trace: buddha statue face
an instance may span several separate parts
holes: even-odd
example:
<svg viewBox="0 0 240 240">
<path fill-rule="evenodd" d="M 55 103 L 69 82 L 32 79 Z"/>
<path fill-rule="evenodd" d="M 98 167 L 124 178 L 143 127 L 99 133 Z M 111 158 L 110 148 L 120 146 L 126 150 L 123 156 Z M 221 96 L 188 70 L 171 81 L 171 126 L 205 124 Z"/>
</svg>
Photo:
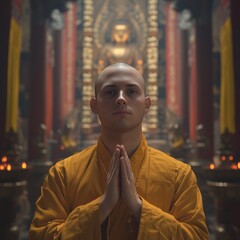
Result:
<svg viewBox="0 0 240 240">
<path fill-rule="evenodd" d="M 114 42 L 121 43 L 126 43 L 130 36 L 130 30 L 128 26 L 124 24 L 117 24 L 113 26 L 112 31 L 112 38 Z"/>
</svg>

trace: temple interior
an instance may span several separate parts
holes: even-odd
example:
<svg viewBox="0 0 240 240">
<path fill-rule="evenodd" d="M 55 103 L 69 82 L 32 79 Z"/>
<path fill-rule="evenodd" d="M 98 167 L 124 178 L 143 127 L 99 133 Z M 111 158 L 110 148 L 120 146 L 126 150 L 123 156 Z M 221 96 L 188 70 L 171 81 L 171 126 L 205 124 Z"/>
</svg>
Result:
<svg viewBox="0 0 240 240">
<path fill-rule="evenodd" d="M 34 213 L 35 203 L 40 193 L 40 187 L 50 167 L 58 161 L 96 143 L 100 132 L 100 125 L 96 115 L 91 112 L 89 101 L 94 94 L 94 82 L 100 72 L 107 66 L 116 62 L 125 62 L 135 67 L 144 77 L 147 93 L 151 98 L 152 106 L 143 123 L 143 130 L 149 145 L 161 150 L 178 159 L 191 165 L 197 177 L 202 194 L 207 224 L 211 240 L 240 240 L 240 100 L 239 96 L 240 84 L 240 29 L 240 2 L 236 0 L 58 0 L 2 0 L 0 8 L 0 138 L 0 240 L 27 240 L 29 227 Z"/>
</svg>

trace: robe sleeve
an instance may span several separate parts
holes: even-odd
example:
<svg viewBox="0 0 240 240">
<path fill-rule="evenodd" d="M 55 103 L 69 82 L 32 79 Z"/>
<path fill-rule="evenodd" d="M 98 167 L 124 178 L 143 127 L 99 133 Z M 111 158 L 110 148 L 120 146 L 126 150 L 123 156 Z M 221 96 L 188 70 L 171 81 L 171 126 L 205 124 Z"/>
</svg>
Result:
<svg viewBox="0 0 240 240">
<path fill-rule="evenodd" d="M 142 198 L 142 209 L 140 222 L 138 236 L 138 240 L 145 240 L 149 239 L 153 240 L 157 239 L 166 240 L 204 240 L 209 239 L 208 234 L 208 230 L 206 226 L 204 211 L 203 210 L 201 193 L 197 185 L 196 179 L 195 175 L 189 165 L 185 171 L 183 175 L 178 179 L 180 177 L 176 177 L 177 180 L 176 191 L 171 204 L 171 208 L 169 213 L 165 212 Z"/>
<path fill-rule="evenodd" d="M 96 240 L 101 239 L 101 231 L 99 219 L 99 203 L 100 197 L 86 204 L 77 207 L 71 211 L 69 208 L 70 204 L 68 199 L 70 198 L 65 186 L 66 182 L 61 175 L 61 172 L 58 172 L 55 167 L 51 168 L 47 177 L 41 189 L 41 195 L 36 204 L 36 208 L 35 215 L 32 222 L 29 233 L 29 240 L 69 240 L 81 239 Z M 71 191 L 75 191 L 73 188 Z"/>
</svg>

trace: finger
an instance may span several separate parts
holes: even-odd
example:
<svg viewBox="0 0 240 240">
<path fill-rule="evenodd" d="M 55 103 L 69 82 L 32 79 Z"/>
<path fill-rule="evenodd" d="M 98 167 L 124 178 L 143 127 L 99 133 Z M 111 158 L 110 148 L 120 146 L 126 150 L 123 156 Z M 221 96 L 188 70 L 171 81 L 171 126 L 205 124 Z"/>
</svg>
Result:
<svg viewBox="0 0 240 240">
<path fill-rule="evenodd" d="M 132 169 L 129 158 L 126 151 L 124 146 L 122 144 L 121 149 L 121 155 L 124 157 L 125 167 L 126 174 L 128 175 L 128 179 L 134 181 L 134 176 L 132 172 Z"/>
<path fill-rule="evenodd" d="M 117 149 L 116 150 L 114 153 L 112 160 L 113 164 L 112 167 L 111 172 L 114 172 L 116 168 L 119 163 L 120 151 L 121 150 Z"/>
<path fill-rule="evenodd" d="M 116 149 L 115 160 L 114 169 L 113 167 L 113 172 L 114 174 L 119 173 L 119 166 L 120 162 L 119 164 L 120 159 L 119 161 L 120 155 L 120 150 L 118 149 Z"/>
<path fill-rule="evenodd" d="M 118 149 L 117 148 L 113 155 L 111 161 L 109 171 L 108 173 L 108 177 L 110 180 L 115 173 L 118 168 L 119 170 L 119 162 L 120 150 Z"/>
<path fill-rule="evenodd" d="M 128 158 L 128 155 L 126 150 L 125 149 L 124 145 L 120 145 L 121 156 L 125 157 L 123 158 Z"/>
<path fill-rule="evenodd" d="M 121 167 L 120 165 L 121 171 L 121 182 L 124 183 L 124 181 L 129 181 L 129 177 L 127 173 L 126 167 L 126 163 L 124 162 L 126 162 L 124 157 L 121 157 L 120 159 L 121 163 Z"/>
<path fill-rule="evenodd" d="M 109 179 L 112 174 L 115 162 L 115 158 L 116 152 L 114 152 L 112 157 L 111 160 L 108 172 L 108 177 Z"/>
</svg>

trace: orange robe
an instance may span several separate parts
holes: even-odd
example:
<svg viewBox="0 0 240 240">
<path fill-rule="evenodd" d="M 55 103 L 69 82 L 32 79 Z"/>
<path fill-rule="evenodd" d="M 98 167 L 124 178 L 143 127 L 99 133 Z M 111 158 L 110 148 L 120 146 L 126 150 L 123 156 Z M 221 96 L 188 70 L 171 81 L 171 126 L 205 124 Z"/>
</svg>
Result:
<svg viewBox="0 0 240 240">
<path fill-rule="evenodd" d="M 144 136 L 137 150 L 130 159 L 132 168 L 135 178 L 136 188 L 139 195 L 142 200 L 142 206 L 140 223 L 137 223 L 125 204 L 120 200 L 109 216 L 105 234 L 107 239 L 120 240 L 126 240 L 130 239 L 145 240 L 165 239 L 188 240 L 208 239 L 208 231 L 206 226 L 201 194 L 196 182 L 196 178 L 190 166 L 170 157 L 164 153 L 148 146 Z M 55 164 L 50 170 L 41 189 L 41 195 L 36 204 L 36 210 L 29 234 L 29 240 L 54 240 L 58 239 L 67 240 L 75 240 L 79 239 L 88 240 L 96 240 L 105 239 L 101 234 L 101 227 L 99 221 L 99 203 L 100 197 L 104 192 L 106 184 L 106 179 L 111 157 L 100 138 L 97 145 L 92 146 L 70 157 Z"/>
</svg>

